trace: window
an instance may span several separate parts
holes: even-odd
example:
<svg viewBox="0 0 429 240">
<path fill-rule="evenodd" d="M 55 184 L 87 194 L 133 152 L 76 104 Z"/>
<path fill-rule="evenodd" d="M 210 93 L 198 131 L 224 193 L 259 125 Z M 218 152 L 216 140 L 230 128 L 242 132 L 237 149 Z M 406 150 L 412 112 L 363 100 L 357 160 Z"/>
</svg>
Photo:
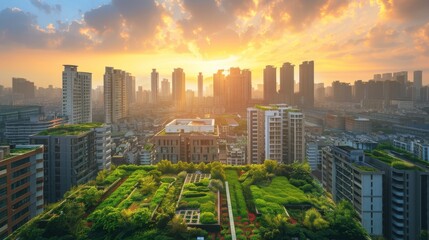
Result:
<svg viewBox="0 0 429 240">
<path fill-rule="evenodd" d="M 12 195 L 12 200 L 16 200 L 15 199 L 20 197 L 27 193 L 29 191 L 29 187 L 28 187 L 26 188 L 25 188 L 17 192 Z"/>
<path fill-rule="evenodd" d="M 11 163 L 11 167 L 14 168 L 20 166 L 24 164 L 26 164 L 30 162 L 30 158 L 27 157 L 27 158 L 22 159 Z"/>
</svg>

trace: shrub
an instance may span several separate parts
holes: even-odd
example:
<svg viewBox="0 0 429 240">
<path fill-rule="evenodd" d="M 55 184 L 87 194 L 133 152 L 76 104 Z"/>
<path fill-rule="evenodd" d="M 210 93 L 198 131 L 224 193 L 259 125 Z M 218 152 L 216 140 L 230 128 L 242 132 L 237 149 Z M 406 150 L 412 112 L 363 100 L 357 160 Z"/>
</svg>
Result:
<svg viewBox="0 0 429 240">
<path fill-rule="evenodd" d="M 200 214 L 200 222 L 203 224 L 212 224 L 217 222 L 217 221 L 214 214 L 210 212 L 204 212 Z"/>
<path fill-rule="evenodd" d="M 214 202 L 210 201 L 203 203 L 200 205 L 199 206 L 201 212 L 210 212 L 215 213 L 215 207 Z"/>
</svg>

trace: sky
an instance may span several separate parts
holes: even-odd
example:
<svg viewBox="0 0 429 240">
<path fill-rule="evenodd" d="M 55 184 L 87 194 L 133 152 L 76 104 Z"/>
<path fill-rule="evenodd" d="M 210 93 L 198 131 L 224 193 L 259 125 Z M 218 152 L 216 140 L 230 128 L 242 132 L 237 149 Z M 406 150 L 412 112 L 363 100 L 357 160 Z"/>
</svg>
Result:
<svg viewBox="0 0 429 240">
<path fill-rule="evenodd" d="M 105 65 L 128 71 L 136 77 L 138 86 L 142 85 L 147 90 L 150 86 L 150 73 L 154 67 L 160 72 L 160 78 L 171 78 L 172 69 L 180 67 L 185 70 L 188 88 L 194 88 L 198 72 L 202 72 L 206 79 L 206 85 L 211 83 L 209 78 L 219 69 L 234 67 L 252 69 L 253 86 L 262 82 L 262 70 L 267 65 L 274 65 L 279 69 L 284 62 L 295 63 L 295 78 L 298 82 L 298 66 L 302 61 L 315 60 L 315 82 L 323 82 L 328 85 L 335 80 L 347 82 L 371 79 L 375 73 L 409 71 L 409 79 L 413 81 L 412 70 L 423 70 L 424 84 L 429 84 L 429 0 L 370 0 L 364 1 L 328 0 L 74 0 L 0 0 L 0 85 L 11 86 L 11 77 L 24 77 L 41 87 L 51 85 L 61 87 L 61 74 L 64 64 L 79 65 L 78 71 L 93 72 L 93 87 L 102 85 Z"/>
</svg>

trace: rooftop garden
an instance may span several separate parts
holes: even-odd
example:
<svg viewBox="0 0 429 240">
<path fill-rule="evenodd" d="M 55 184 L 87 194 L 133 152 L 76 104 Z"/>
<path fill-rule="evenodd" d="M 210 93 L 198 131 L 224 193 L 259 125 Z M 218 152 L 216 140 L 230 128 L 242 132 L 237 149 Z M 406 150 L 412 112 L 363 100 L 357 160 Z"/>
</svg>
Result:
<svg viewBox="0 0 429 240">
<path fill-rule="evenodd" d="M 365 239 L 367 236 L 357 221 L 355 212 L 349 203 L 341 202 L 336 206 L 319 185 L 312 179 L 308 165 L 304 164 L 286 165 L 267 160 L 264 165 L 238 166 L 227 166 L 219 163 L 199 164 L 180 162 L 176 164 L 163 160 L 155 166 L 122 165 L 110 171 L 101 171 L 96 179 L 86 184 L 74 188 L 64 196 L 63 200 L 50 206 L 41 214 L 17 230 L 9 239 L 183 239 L 194 239 L 198 236 L 208 239 L 232 239 L 229 223 L 235 226 L 237 239 L 288 239 L 296 237 L 300 239 Z M 224 182 L 228 181 L 230 200 L 226 203 Z M 231 206 L 234 219 L 229 219 L 228 206 Z"/>
<path fill-rule="evenodd" d="M 95 128 L 102 126 L 102 123 L 85 123 L 83 124 L 75 124 L 56 126 L 58 127 L 48 129 L 40 132 L 40 133 L 36 134 L 40 136 L 45 136 L 49 135 L 54 136 L 62 136 L 75 135 L 79 135 L 92 129 Z"/>
<path fill-rule="evenodd" d="M 396 157 L 393 151 L 396 151 L 397 149 L 389 147 L 388 145 L 379 145 L 377 148 L 371 151 L 366 152 L 365 155 L 374 159 L 380 160 L 381 161 L 391 166 L 396 169 L 403 170 L 410 170 L 425 171 L 423 168 L 409 161 L 407 161 L 398 157 Z M 410 159 L 406 157 L 407 156 L 402 157 L 408 160 Z"/>
<path fill-rule="evenodd" d="M 39 148 L 40 147 L 31 147 L 29 148 L 16 148 L 10 149 L 10 154 L 6 155 L 2 160 L 5 160 L 10 158 L 16 156 L 22 155 L 33 151 Z"/>
<path fill-rule="evenodd" d="M 379 171 L 375 168 L 368 165 L 358 164 L 354 163 L 353 166 L 364 172 L 377 172 Z"/>
<path fill-rule="evenodd" d="M 255 109 L 256 108 L 260 110 L 266 111 L 271 110 L 276 110 L 279 108 L 276 106 L 271 106 L 259 105 L 255 105 Z"/>
</svg>

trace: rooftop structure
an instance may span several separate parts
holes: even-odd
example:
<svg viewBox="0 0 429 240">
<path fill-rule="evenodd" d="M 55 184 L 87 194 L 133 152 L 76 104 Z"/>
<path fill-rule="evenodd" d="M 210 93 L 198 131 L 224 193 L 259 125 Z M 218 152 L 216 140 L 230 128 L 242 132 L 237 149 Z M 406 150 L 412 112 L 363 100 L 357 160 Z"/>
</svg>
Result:
<svg viewBox="0 0 429 240">
<path fill-rule="evenodd" d="M 39 136 L 62 136 L 79 135 L 90 130 L 94 128 L 100 127 L 103 123 L 86 123 L 84 124 L 77 124 L 63 125 L 53 128 L 45 130 L 37 134 Z"/>
<path fill-rule="evenodd" d="M 215 120 L 213 119 L 174 119 L 174 120 L 167 124 L 165 128 L 165 133 L 188 133 L 195 132 L 214 133 L 215 131 Z"/>
</svg>

